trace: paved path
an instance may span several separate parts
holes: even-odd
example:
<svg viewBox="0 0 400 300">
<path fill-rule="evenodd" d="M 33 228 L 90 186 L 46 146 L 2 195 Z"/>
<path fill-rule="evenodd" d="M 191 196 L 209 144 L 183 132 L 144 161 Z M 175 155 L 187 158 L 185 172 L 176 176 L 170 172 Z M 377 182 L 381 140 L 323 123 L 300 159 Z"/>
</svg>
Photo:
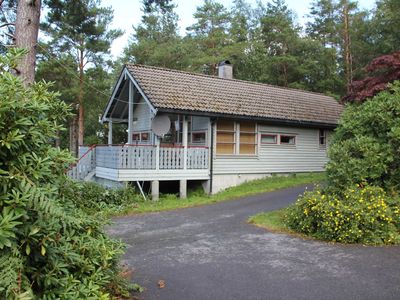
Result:
<svg viewBox="0 0 400 300">
<path fill-rule="evenodd" d="M 201 300 L 211 299 L 215 300 L 290 299 L 400 299 L 400 247 L 370 247 L 333 245 L 317 241 L 305 240 L 282 234 L 271 233 L 246 223 L 248 217 L 260 211 L 277 209 L 289 205 L 305 188 L 299 187 L 201 207 L 135 216 L 118 218 L 108 231 L 113 236 L 121 239 L 129 245 L 123 261 L 135 269 L 135 280 L 147 289 L 141 296 L 142 299 Z M 165 280 L 165 288 L 159 289 L 157 284 L 160 279 Z"/>
</svg>

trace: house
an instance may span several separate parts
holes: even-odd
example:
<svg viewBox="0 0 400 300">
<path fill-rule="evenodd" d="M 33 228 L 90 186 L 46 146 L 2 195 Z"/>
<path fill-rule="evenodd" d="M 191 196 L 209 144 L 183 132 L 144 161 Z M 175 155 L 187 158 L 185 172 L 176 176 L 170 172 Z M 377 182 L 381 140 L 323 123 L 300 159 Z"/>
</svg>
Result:
<svg viewBox="0 0 400 300">
<path fill-rule="evenodd" d="M 323 171 L 326 163 L 330 136 L 337 123 L 343 108 L 331 97 L 316 93 L 232 79 L 232 65 L 227 61 L 220 63 L 218 77 L 142 65 L 125 65 L 102 117 L 101 121 L 108 124 L 108 145 L 92 146 L 69 174 L 78 179 L 90 178 L 107 185 L 125 182 L 150 181 L 153 199 L 158 197 L 160 181 L 180 181 L 181 196 L 185 198 L 187 182 L 193 180 L 201 180 L 206 191 L 213 193 L 246 181 L 276 174 Z M 113 123 L 128 123 L 127 144 L 113 146 Z"/>
</svg>

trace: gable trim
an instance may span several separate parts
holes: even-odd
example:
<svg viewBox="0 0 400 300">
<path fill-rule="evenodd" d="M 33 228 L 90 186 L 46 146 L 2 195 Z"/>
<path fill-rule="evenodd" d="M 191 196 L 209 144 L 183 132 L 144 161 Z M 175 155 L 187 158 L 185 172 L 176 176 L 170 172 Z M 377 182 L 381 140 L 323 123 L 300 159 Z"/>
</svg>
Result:
<svg viewBox="0 0 400 300">
<path fill-rule="evenodd" d="M 153 105 L 141 88 L 137 81 L 134 78 L 126 67 L 125 65 L 124 70 L 124 74 L 127 75 L 132 82 L 135 86 L 149 107 L 154 116 L 155 115 L 156 115 L 158 110 Z"/>
</svg>

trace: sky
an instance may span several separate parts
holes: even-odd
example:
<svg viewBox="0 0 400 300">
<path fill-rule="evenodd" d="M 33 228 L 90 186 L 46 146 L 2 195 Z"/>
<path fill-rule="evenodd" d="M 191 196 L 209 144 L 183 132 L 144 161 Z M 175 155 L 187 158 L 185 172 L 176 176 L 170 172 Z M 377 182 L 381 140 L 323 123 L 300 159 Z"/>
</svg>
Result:
<svg viewBox="0 0 400 300">
<path fill-rule="evenodd" d="M 125 34 L 113 42 L 111 52 L 114 58 L 118 57 L 122 52 L 123 48 L 127 45 L 129 38 L 133 31 L 132 26 L 140 24 L 142 13 L 141 9 L 142 5 L 140 0 L 102 0 L 103 6 L 112 7 L 114 10 L 114 20 L 111 28 L 118 28 L 124 30 Z M 203 0 L 175 0 L 174 2 L 177 6 L 176 11 L 180 19 L 178 23 L 180 29 L 180 33 L 184 36 L 186 27 L 187 27 L 194 23 L 193 15 L 197 7 L 202 5 Z M 306 20 L 306 15 L 308 14 L 311 0 L 286 0 L 287 6 L 296 13 L 300 24 L 304 24 Z M 361 8 L 371 9 L 374 6 L 375 0 L 357 0 Z M 232 0 L 219 0 L 218 2 L 222 4 L 227 8 L 231 7 Z M 257 0 L 249 0 L 247 1 L 255 7 Z M 264 4 L 269 2 L 268 0 L 260 0 Z"/>
</svg>

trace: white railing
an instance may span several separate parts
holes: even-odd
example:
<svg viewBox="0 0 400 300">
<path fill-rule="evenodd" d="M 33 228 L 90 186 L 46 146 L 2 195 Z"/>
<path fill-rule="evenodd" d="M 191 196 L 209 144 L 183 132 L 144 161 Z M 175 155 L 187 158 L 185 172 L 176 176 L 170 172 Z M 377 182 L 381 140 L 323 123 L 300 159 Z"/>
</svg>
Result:
<svg viewBox="0 0 400 300">
<path fill-rule="evenodd" d="M 78 163 L 73 164 L 69 170 L 68 169 L 67 175 L 74 179 L 79 180 L 84 180 L 89 174 L 91 172 L 95 169 L 96 163 L 96 155 L 95 148 L 91 146 L 82 156 L 77 162 Z"/>
<path fill-rule="evenodd" d="M 208 169 L 209 159 L 209 153 L 208 148 L 204 147 L 189 147 L 187 150 L 187 169 Z"/>
<path fill-rule="evenodd" d="M 117 169 L 141 169 L 156 170 L 156 163 L 157 147 L 153 145 L 120 145 L 114 146 L 103 145 L 101 146 L 96 146 L 96 166 L 101 167 Z M 159 169 L 184 169 L 184 148 L 179 146 L 177 147 L 159 147 Z M 209 152 L 207 147 L 187 147 L 187 169 L 208 169 L 209 159 Z"/>
<path fill-rule="evenodd" d="M 115 169 L 158 170 L 182 170 L 185 168 L 184 161 L 185 151 L 184 147 L 157 147 L 153 145 L 98 145 L 91 148 L 81 157 L 77 163 L 72 166 L 68 172 L 69 177 L 79 180 L 84 180 L 90 173 L 94 171 L 96 167 L 101 167 Z M 207 147 L 188 147 L 186 150 L 187 159 L 186 164 L 186 169 L 208 169 L 209 165 L 209 151 Z M 156 154 L 159 153 L 158 160 Z M 159 164 L 157 169 L 157 163 Z"/>
<path fill-rule="evenodd" d="M 184 149 L 185 148 L 177 146 L 179 147 L 160 147 L 159 153 L 159 168 L 162 169 L 183 169 L 184 165 L 183 166 L 184 158 Z"/>
</svg>

